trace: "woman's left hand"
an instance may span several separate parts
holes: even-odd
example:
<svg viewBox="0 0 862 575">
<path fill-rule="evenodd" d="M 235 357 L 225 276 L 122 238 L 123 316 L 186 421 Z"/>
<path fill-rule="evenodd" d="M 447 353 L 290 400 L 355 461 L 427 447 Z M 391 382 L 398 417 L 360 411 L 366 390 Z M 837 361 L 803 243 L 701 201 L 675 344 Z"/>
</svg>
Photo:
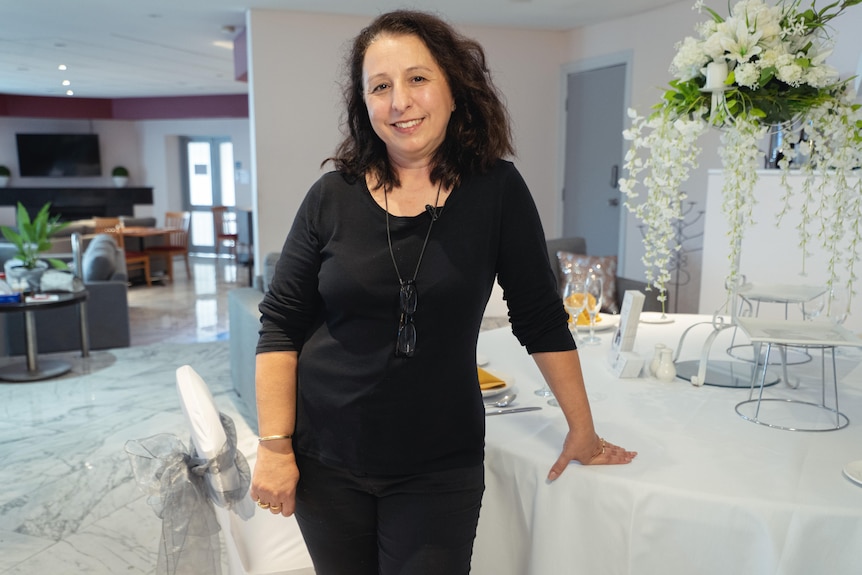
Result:
<svg viewBox="0 0 862 575">
<path fill-rule="evenodd" d="M 637 454 L 637 452 L 627 450 L 593 434 L 584 438 L 577 437 L 570 431 L 566 437 L 561 454 L 550 470 L 547 480 L 554 481 L 563 472 L 571 461 L 577 461 L 584 465 L 626 464 L 631 462 Z"/>
</svg>

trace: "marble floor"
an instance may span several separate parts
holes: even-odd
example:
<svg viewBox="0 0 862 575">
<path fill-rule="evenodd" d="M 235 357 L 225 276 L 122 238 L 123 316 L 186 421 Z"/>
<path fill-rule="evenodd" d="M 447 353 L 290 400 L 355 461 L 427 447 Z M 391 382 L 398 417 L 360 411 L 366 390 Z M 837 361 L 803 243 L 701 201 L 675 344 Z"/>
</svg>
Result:
<svg viewBox="0 0 862 575">
<path fill-rule="evenodd" d="M 136 484 L 124 446 L 126 442 L 160 433 L 171 433 L 188 443 L 188 434 L 175 386 L 175 369 L 189 363 L 207 382 L 221 411 L 231 417 L 236 425 L 239 445 L 248 453 L 257 442 L 231 386 L 229 369 L 227 291 L 249 283 L 248 270 L 221 260 L 193 258 L 193 279 L 186 278 L 181 266 L 173 283 L 129 288 L 132 347 L 93 352 L 87 360 L 78 353 L 45 354 L 72 362 L 73 371 L 56 379 L 24 384 L 0 383 L 0 575 L 134 575 L 155 573 L 161 522 Z M 491 328 L 505 324 L 505 319 L 489 318 L 482 327 Z M 19 358 L 0 358 L 0 364 L 23 361 Z"/>
<path fill-rule="evenodd" d="M 236 406 L 229 378 L 227 291 L 248 283 L 248 271 L 223 261 L 195 259 L 192 280 L 179 268 L 175 282 L 152 287 L 136 286 L 129 289 L 132 347 L 93 352 L 87 360 L 78 353 L 48 354 L 72 361 L 73 371 L 56 379 L 25 384 L 0 383 L 0 548 L 0 575 L 154 574 L 161 524 L 133 479 L 124 443 L 159 433 L 174 433 L 186 443 L 188 436 L 175 387 L 174 371 L 181 365 L 190 364 L 209 384 L 220 410 L 231 416 L 237 424 L 238 435 L 247 439 L 254 435 Z M 4 364 L 21 357 L 0 360 Z"/>
</svg>

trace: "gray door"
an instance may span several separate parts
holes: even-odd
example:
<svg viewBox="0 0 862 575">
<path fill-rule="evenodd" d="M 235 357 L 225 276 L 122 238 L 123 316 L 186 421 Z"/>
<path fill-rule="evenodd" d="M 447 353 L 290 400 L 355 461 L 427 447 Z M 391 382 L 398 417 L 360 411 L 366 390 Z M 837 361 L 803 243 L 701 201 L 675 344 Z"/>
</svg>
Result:
<svg viewBox="0 0 862 575">
<path fill-rule="evenodd" d="M 565 236 L 583 236 L 586 240 L 586 246 L 590 255 L 618 255 L 620 221 L 623 198 L 617 186 L 623 153 L 623 132 L 625 116 L 625 86 L 626 64 L 621 64 L 608 67 L 568 74 L 567 82 L 565 166 L 563 199 L 564 203 L 563 230 Z"/>
</svg>

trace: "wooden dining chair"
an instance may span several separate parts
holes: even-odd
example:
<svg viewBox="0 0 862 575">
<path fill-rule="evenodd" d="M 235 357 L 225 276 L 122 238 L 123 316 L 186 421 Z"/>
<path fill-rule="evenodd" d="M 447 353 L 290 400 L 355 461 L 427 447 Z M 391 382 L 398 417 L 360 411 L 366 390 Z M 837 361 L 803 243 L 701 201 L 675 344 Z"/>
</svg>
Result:
<svg viewBox="0 0 862 575">
<path fill-rule="evenodd" d="M 93 217 L 94 228 L 96 233 L 105 233 L 113 236 L 118 246 L 124 251 L 126 267 L 128 273 L 139 270 L 143 272 L 147 286 L 152 286 L 152 282 L 150 264 L 150 258 L 148 254 L 142 251 L 130 251 L 126 249 L 125 242 L 125 238 L 120 227 L 120 219 L 107 217 Z"/>
<path fill-rule="evenodd" d="M 217 258 L 223 244 L 228 243 L 231 256 L 236 259 L 238 237 L 236 219 L 236 214 L 229 210 L 227 206 L 211 206 L 213 216 L 215 248 Z"/>
<path fill-rule="evenodd" d="M 173 266 L 174 257 L 180 256 L 184 258 L 186 272 L 188 278 L 192 278 L 189 257 L 189 231 L 191 214 L 188 210 L 180 212 L 166 212 L 164 223 L 165 227 L 173 230 L 166 235 L 164 244 L 147 247 L 144 252 L 151 257 L 164 257 L 166 261 L 166 274 L 172 282 L 174 277 Z"/>
</svg>

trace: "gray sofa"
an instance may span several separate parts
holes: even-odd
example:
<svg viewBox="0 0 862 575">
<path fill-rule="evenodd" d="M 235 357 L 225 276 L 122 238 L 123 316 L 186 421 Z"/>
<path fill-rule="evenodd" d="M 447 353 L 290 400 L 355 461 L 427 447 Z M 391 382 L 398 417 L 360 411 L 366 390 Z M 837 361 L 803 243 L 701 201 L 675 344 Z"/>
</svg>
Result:
<svg viewBox="0 0 862 575">
<path fill-rule="evenodd" d="M 92 237 L 83 251 L 80 277 L 88 292 L 86 308 L 89 332 L 90 348 L 94 350 L 130 346 L 130 328 L 127 289 L 128 280 L 123 251 L 117 247 L 114 238 L 109 235 L 100 234 Z M 35 314 L 37 337 L 37 348 L 40 353 L 80 350 L 81 344 L 78 327 L 78 306 L 66 306 L 42 311 Z M 25 354 L 23 313 L 6 313 L 4 318 L 5 326 L 6 352 L 11 355 Z"/>
<path fill-rule="evenodd" d="M 257 432 L 258 428 L 256 405 L 255 380 L 255 355 L 261 316 L 258 307 L 263 297 L 264 286 L 269 286 L 279 255 L 278 253 L 269 253 L 264 258 L 261 277 L 254 282 L 255 286 L 234 289 L 228 292 L 229 330 L 229 353 L 232 384 L 241 401 L 240 409 L 251 428 Z"/>
</svg>

